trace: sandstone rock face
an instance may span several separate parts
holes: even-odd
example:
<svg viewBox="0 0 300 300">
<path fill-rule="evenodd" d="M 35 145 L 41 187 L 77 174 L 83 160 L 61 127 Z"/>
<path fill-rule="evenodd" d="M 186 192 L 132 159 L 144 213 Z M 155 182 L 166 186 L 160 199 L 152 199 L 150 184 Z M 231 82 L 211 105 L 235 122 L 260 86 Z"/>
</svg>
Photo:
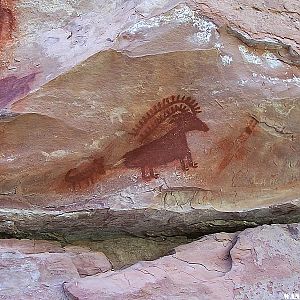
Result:
<svg viewBox="0 0 300 300">
<path fill-rule="evenodd" d="M 54 299 L 67 299 L 62 288 L 62 283 L 68 281 L 81 278 L 79 276 L 93 275 L 100 272 L 105 272 L 111 269 L 111 266 L 104 254 L 92 252 L 87 249 L 78 247 L 74 248 L 70 247 L 62 248 L 59 243 L 55 242 L 26 240 L 19 240 L 12 239 L 8 240 L 0 240 L 0 267 L 1 271 L 0 280 L 0 295 L 1 299 Z"/>
<path fill-rule="evenodd" d="M 185 0 L 51 1 L 0 0 L 0 236 L 10 238 L 0 241 L 0 298 L 9 299 L 100 299 L 138 299 L 213 299 L 282 299 L 284 294 L 299 290 L 299 225 L 265 226 L 236 233 L 218 233 L 184 246 L 177 247 L 174 253 L 152 262 L 141 262 L 119 271 L 110 270 L 131 265 L 142 258 L 153 260 L 185 240 L 217 232 L 234 232 L 263 224 L 300 222 L 300 70 L 299 1 L 291 0 L 287 2 L 246 0 L 240 1 Z M 129 243 L 121 250 L 129 235 L 145 242 Z M 148 250 L 141 256 L 139 250 L 144 247 Z M 110 245 L 116 246 L 103 255 Z"/>
<path fill-rule="evenodd" d="M 177 247 L 173 254 L 151 262 L 140 262 L 126 269 L 118 271 L 111 271 L 98 275 L 75 280 L 64 284 L 64 288 L 70 299 L 180 299 L 251 299 L 255 300 L 268 299 L 285 299 L 284 294 L 292 296 L 300 287 L 299 263 L 300 249 L 300 227 L 298 223 L 290 225 L 281 225 L 264 226 L 246 230 L 240 233 L 219 233 L 208 236 L 189 244 Z"/>
<path fill-rule="evenodd" d="M 221 6 L 211 1 L 192 2 L 166 1 L 134 1 L 60 2 L 51 6 L 40 2 L 32 9 L 33 3 L 19 0 L 14 11 L 17 26 L 13 29 L 16 37 L 6 44 L 2 56 L 4 66 L 0 82 L 0 101 L 3 108 L 0 121 L 1 156 L 0 160 L 1 232 L 15 236 L 46 235 L 53 232 L 64 239 L 68 234 L 92 235 L 110 232 L 124 232 L 142 236 L 198 234 L 226 229 L 234 230 L 267 222 L 299 222 L 300 145 L 299 140 L 299 45 L 297 11 L 298 3 L 283 6 L 266 2 L 263 6 L 250 0 L 242 3 L 227 1 Z"/>
<path fill-rule="evenodd" d="M 291 297 L 299 291 L 300 224 L 290 224 L 288 225 L 266 225 L 236 233 L 218 233 L 205 236 L 189 244 L 178 246 L 167 255 L 156 260 L 139 262 L 129 267 L 114 271 L 103 253 L 99 252 L 92 252 L 87 248 L 70 245 L 63 247 L 57 242 L 38 240 L 28 240 L 4 239 L 0 240 L 0 299 L 42 299 L 46 297 L 50 300 L 65 299 L 108 299 L 255 299 L 285 299 L 287 294 Z"/>
</svg>

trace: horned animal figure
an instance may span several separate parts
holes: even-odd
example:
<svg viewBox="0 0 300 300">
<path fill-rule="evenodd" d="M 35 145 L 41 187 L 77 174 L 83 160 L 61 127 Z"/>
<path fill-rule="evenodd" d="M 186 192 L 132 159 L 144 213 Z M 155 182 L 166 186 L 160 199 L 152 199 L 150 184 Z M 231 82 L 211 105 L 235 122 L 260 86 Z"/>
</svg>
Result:
<svg viewBox="0 0 300 300">
<path fill-rule="evenodd" d="M 97 176 L 105 174 L 104 163 L 104 159 L 105 158 L 102 157 L 98 158 L 94 158 L 92 162 L 86 163 L 81 163 L 78 167 L 71 169 L 66 173 L 65 178 L 65 182 L 71 185 L 74 190 L 78 187 L 81 188 L 81 185 L 84 184 L 88 186 L 94 183 L 94 181 Z"/>
<path fill-rule="evenodd" d="M 142 173 L 142 178 L 148 181 L 154 178 L 158 178 L 160 176 L 154 172 L 154 168 L 179 159 L 183 171 L 189 170 L 189 167 L 196 168 L 198 163 L 193 162 L 192 155 L 187 143 L 186 134 L 187 132 L 195 130 L 207 132 L 209 129 L 206 124 L 196 117 L 196 113 L 200 112 L 200 108 L 196 102 L 189 97 L 188 98 L 177 96 L 173 96 L 170 98 L 164 99 L 163 103 L 148 112 L 146 116 L 142 119 L 147 125 L 145 129 L 141 121 L 135 130 L 141 141 L 142 139 L 149 136 L 149 132 L 165 120 L 169 118 L 175 127 L 159 138 L 144 144 L 137 148 L 127 153 L 123 157 L 125 166 L 129 168 L 140 168 Z M 151 122 L 151 117 L 155 120 Z"/>
</svg>

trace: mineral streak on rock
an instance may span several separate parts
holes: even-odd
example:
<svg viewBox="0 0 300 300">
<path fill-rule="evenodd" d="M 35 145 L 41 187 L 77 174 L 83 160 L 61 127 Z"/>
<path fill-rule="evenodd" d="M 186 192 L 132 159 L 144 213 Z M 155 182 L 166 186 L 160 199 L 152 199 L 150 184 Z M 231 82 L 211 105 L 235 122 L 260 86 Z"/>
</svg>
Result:
<svg viewBox="0 0 300 300">
<path fill-rule="evenodd" d="M 14 7 L 15 1 L 13 0 L 9 0 L 3 1 L 4 0 L 0 1 L 0 50 L 1 52 L 4 46 L 5 46 L 7 42 L 11 40 L 13 36 L 13 32 L 16 28 L 16 19 Z"/>
<path fill-rule="evenodd" d="M 35 72 L 28 75 L 19 78 L 15 75 L 4 78 L 0 80 L 0 109 L 5 107 L 13 101 L 22 97 L 30 92 L 30 84 L 35 80 L 36 76 L 38 73 Z"/>
</svg>

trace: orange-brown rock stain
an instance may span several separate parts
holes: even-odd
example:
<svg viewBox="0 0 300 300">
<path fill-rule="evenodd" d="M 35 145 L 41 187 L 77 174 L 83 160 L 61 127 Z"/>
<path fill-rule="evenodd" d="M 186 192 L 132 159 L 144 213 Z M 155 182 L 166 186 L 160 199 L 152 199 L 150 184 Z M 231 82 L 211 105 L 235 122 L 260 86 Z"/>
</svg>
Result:
<svg viewBox="0 0 300 300">
<path fill-rule="evenodd" d="M 0 0 L 0 51 L 2 51 L 4 47 L 13 37 L 13 33 L 16 29 L 16 18 L 15 1 L 13 0 Z"/>
</svg>

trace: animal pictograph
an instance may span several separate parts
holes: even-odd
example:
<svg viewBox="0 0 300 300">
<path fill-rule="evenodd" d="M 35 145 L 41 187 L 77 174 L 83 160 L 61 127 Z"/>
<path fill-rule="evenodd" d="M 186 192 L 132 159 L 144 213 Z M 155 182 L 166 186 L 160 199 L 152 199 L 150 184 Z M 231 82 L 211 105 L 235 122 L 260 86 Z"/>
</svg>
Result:
<svg viewBox="0 0 300 300">
<path fill-rule="evenodd" d="M 104 158 L 102 157 L 98 157 L 100 158 L 95 158 L 91 161 L 81 163 L 75 168 L 70 169 L 65 175 L 65 181 L 74 191 L 77 188 L 81 189 L 84 185 L 87 187 L 94 183 L 94 181 L 98 179 L 98 177 L 105 174 L 104 162 Z"/>
<path fill-rule="evenodd" d="M 196 168 L 198 165 L 194 162 L 187 142 L 186 133 L 194 130 L 206 132 L 209 130 L 208 126 L 196 116 L 201 112 L 200 107 L 196 101 L 188 97 L 178 95 L 163 99 L 146 113 L 138 123 L 133 132 L 137 139 L 142 145 L 135 149 L 126 153 L 123 157 L 125 166 L 129 168 L 141 168 L 142 178 L 147 181 L 159 177 L 159 174 L 155 173 L 154 168 L 176 160 L 180 162 L 182 170 L 187 171 L 189 167 Z M 171 124 L 171 128 L 162 136 L 151 141 L 151 136 L 158 130 Z"/>
<path fill-rule="evenodd" d="M 154 129 L 161 124 L 166 120 L 174 115 L 179 113 L 190 112 L 194 115 L 201 112 L 199 104 L 193 98 L 178 95 L 177 97 L 173 95 L 173 96 L 166 98 L 159 102 L 155 105 L 145 114 L 134 128 L 132 132 L 137 138 L 141 142 L 145 141 L 153 132 Z"/>
</svg>

